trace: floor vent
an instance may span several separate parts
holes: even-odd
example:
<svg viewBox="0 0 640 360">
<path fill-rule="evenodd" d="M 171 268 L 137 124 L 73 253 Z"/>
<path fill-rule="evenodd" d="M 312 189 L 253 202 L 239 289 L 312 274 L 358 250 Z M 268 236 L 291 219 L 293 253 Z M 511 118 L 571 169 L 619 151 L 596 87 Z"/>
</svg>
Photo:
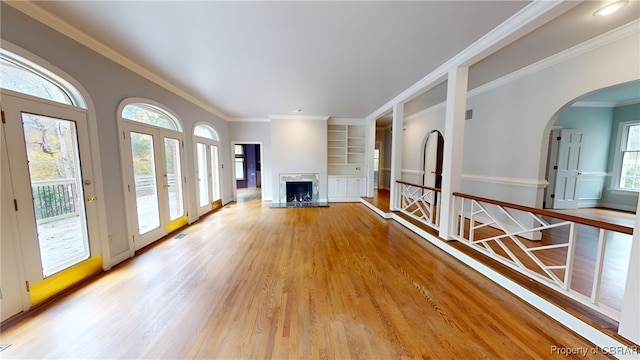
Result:
<svg viewBox="0 0 640 360">
<path fill-rule="evenodd" d="M 175 239 L 179 239 L 183 238 L 188 234 L 184 233 L 181 233 L 177 235 L 173 238 Z"/>
</svg>

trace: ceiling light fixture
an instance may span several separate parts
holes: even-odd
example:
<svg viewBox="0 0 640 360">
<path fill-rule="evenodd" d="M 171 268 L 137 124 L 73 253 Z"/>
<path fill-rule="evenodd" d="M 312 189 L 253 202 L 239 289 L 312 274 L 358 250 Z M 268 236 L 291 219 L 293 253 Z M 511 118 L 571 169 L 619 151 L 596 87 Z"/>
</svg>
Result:
<svg viewBox="0 0 640 360">
<path fill-rule="evenodd" d="M 628 0 L 619 0 L 610 3 L 600 8 L 593 13 L 593 16 L 606 16 L 611 14 L 628 4 Z"/>
</svg>

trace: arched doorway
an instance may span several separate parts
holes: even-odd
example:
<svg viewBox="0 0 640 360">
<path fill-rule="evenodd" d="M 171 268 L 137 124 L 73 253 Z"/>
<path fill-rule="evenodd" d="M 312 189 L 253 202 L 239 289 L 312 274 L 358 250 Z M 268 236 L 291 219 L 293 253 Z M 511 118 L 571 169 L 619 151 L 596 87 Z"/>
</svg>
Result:
<svg viewBox="0 0 640 360">
<path fill-rule="evenodd" d="M 442 182 L 443 151 L 444 143 L 443 135 L 437 130 L 433 130 L 426 136 L 423 147 L 423 169 L 424 173 L 423 178 L 423 185 L 435 188 L 441 188 Z"/>
<path fill-rule="evenodd" d="M 549 126 L 549 131 L 545 179 L 550 183 L 545 190 L 544 208 L 568 209 L 600 207 L 635 212 L 640 186 L 640 118 L 640 81 L 636 80 L 622 84 L 594 91 L 577 98 L 559 110 Z"/>
</svg>

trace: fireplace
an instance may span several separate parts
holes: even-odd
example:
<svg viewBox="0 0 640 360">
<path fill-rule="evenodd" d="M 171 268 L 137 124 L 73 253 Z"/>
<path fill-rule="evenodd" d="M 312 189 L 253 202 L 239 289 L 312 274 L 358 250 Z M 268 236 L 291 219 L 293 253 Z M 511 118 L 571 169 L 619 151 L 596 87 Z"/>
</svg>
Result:
<svg viewBox="0 0 640 360">
<path fill-rule="evenodd" d="M 313 181 L 290 181 L 285 183 L 286 191 L 286 203 L 311 203 L 313 199 L 312 195 L 313 193 Z"/>
<path fill-rule="evenodd" d="M 278 202 L 273 202 L 271 207 L 308 207 L 329 206 L 326 202 L 319 202 L 319 174 L 315 173 L 305 174 L 280 174 L 279 180 L 280 192 Z"/>
</svg>

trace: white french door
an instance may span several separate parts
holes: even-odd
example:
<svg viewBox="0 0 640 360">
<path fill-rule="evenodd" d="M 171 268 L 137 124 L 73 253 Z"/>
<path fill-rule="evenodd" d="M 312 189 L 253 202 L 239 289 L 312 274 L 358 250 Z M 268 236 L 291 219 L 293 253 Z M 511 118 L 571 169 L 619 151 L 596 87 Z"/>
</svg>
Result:
<svg viewBox="0 0 640 360">
<path fill-rule="evenodd" d="M 220 186 L 219 147 L 219 143 L 210 139 L 196 138 L 196 157 L 197 165 L 196 169 L 198 208 L 197 206 L 199 216 L 207 213 L 217 206 L 221 206 Z"/>
<path fill-rule="evenodd" d="M 86 111 L 69 106 L 28 96 L 2 91 L 3 131 L 1 210 L 2 262 L 2 319 L 17 310 L 18 305 L 25 309 L 25 296 L 11 285 L 17 279 L 22 278 L 31 285 L 87 259 L 99 253 L 97 210 L 95 204 L 97 200 L 94 191 Z"/>
<path fill-rule="evenodd" d="M 124 170 L 129 227 L 129 231 L 132 235 L 133 249 L 138 250 L 148 245 L 187 223 L 184 190 L 185 181 L 183 167 L 183 139 L 181 133 L 123 121 L 122 126 L 122 136 L 123 164 L 131 164 Z"/>
</svg>

